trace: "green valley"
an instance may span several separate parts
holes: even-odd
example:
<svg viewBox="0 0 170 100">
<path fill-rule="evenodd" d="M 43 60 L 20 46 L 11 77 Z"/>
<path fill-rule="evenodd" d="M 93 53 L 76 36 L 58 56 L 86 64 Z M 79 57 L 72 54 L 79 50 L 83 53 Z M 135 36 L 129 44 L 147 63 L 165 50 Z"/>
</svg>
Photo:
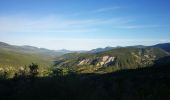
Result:
<svg viewBox="0 0 170 100">
<path fill-rule="evenodd" d="M 0 42 L 0 99 L 3 100 L 70 100 L 112 100 L 133 100 L 131 99 L 140 100 L 157 100 L 169 98 L 170 88 L 169 82 L 170 76 L 170 53 L 161 48 L 152 46 L 135 46 L 108 48 L 93 49 L 92 51 L 77 51 L 75 52 L 64 50 L 65 52 L 51 50 L 29 46 L 16 46 Z"/>
</svg>

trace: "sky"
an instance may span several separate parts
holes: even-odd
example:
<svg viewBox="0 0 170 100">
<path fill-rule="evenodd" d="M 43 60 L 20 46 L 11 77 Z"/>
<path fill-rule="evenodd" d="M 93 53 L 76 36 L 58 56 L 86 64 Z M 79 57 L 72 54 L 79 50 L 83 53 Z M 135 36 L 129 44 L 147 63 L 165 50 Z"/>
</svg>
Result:
<svg viewBox="0 0 170 100">
<path fill-rule="evenodd" d="M 0 41 L 15 45 L 28 45 L 56 50 L 60 49 L 79 50 L 88 50 L 100 47 L 113 46 L 147 45 L 151 45 L 155 44 L 160 43 L 170 42 L 170 0 L 0 0 Z"/>
</svg>

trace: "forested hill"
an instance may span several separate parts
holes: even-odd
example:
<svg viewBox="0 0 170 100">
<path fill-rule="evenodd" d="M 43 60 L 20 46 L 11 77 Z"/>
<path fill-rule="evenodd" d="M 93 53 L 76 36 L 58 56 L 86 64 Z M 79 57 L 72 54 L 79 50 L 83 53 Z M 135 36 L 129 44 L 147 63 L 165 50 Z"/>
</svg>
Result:
<svg viewBox="0 0 170 100">
<path fill-rule="evenodd" d="M 55 64 L 56 67 L 59 68 L 66 68 L 78 71 L 79 72 L 91 73 L 92 72 L 110 72 L 118 70 L 127 69 L 134 69 L 142 67 L 146 67 L 154 64 L 154 61 L 162 57 L 169 56 L 169 53 L 159 48 L 154 48 L 150 47 L 146 48 L 125 47 L 121 47 L 123 48 L 115 48 L 111 50 L 101 52 L 97 53 L 72 53 L 66 54 L 56 59 Z"/>
</svg>

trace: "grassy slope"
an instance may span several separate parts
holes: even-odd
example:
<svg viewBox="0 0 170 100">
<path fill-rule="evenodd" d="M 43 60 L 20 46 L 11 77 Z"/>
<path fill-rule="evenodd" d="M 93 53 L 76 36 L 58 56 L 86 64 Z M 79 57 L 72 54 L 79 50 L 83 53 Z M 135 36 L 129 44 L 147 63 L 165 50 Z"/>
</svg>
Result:
<svg viewBox="0 0 170 100">
<path fill-rule="evenodd" d="M 80 72 L 90 73 L 99 70 L 97 71 L 111 72 L 118 69 L 132 69 L 137 68 L 142 65 L 136 62 L 136 57 L 132 55 L 132 53 L 137 54 L 138 54 L 139 50 L 138 48 L 134 48 L 128 47 L 126 48 L 118 48 L 111 50 L 103 52 L 97 53 L 74 53 L 66 54 L 61 57 L 60 58 L 59 62 L 65 62 L 64 66 L 59 66 L 62 67 L 66 67 L 71 69 L 76 70 Z M 89 59 L 90 58 L 102 57 L 105 56 L 112 56 L 117 57 L 117 61 L 116 61 L 119 67 L 120 68 L 114 67 L 116 66 L 108 67 L 99 67 L 91 65 L 83 66 L 77 66 L 77 64 L 81 59 L 85 59 L 85 58 Z M 157 59 L 168 55 L 168 53 L 161 49 L 157 48 L 143 48 L 145 49 L 140 49 L 142 50 L 144 54 L 151 54 L 156 56 L 156 60 Z M 152 51 L 148 53 L 147 53 L 148 51 Z"/>
<path fill-rule="evenodd" d="M 51 65 L 52 63 L 52 58 L 54 58 L 48 55 L 38 54 L 34 53 L 30 53 L 22 52 L 18 50 L 16 50 L 5 48 L 0 48 L 0 67 L 6 67 L 10 66 L 15 67 L 24 66 L 32 63 L 32 62 L 36 63 L 40 66 L 47 67 Z"/>
<path fill-rule="evenodd" d="M 0 50 L 0 65 L 3 66 L 15 66 L 15 67 L 19 66 L 17 67 L 27 65 L 33 62 L 39 64 L 41 66 L 50 66 L 48 65 L 52 64 L 51 58 L 49 57 L 45 57 L 44 55 L 44 57 L 41 55 L 28 54 L 24 53 L 14 52 L 4 51 Z"/>
<path fill-rule="evenodd" d="M 11 45 L 1 42 L 0 43 L 0 67 L 10 67 L 8 66 L 14 67 L 18 67 L 28 65 L 32 63 L 37 63 L 41 68 L 41 66 L 43 67 L 47 67 L 53 65 L 53 61 L 55 57 L 60 56 L 64 54 L 63 52 L 59 52 L 52 50 L 51 50 L 40 48 L 29 46 L 19 46 Z"/>
</svg>

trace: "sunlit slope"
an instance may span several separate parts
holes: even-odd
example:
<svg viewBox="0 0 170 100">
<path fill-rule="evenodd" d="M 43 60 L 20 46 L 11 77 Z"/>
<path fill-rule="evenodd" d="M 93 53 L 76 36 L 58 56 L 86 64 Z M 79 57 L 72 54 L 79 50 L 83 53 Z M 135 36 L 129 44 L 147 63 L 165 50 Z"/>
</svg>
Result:
<svg viewBox="0 0 170 100">
<path fill-rule="evenodd" d="M 24 66 L 32 63 L 32 62 L 36 63 L 40 66 L 47 67 L 52 65 L 53 63 L 53 59 L 58 56 L 62 55 L 63 53 L 56 52 L 51 50 L 39 48 L 28 46 L 15 46 L 11 45 L 1 42 L 0 45 L 0 67 L 9 67 L 7 66 L 15 67 Z"/>
<path fill-rule="evenodd" d="M 102 72 L 100 71 L 107 72 L 111 72 L 116 70 L 127 69 L 134 69 L 142 67 L 146 67 L 154 64 L 154 61 L 162 57 L 169 56 L 169 54 L 165 51 L 159 48 L 138 48 L 130 47 L 126 47 L 124 48 L 117 48 L 107 51 L 96 53 L 74 53 L 66 54 L 58 58 L 55 62 L 55 66 L 59 68 L 67 68 L 75 70 L 79 72 Z"/>
</svg>

